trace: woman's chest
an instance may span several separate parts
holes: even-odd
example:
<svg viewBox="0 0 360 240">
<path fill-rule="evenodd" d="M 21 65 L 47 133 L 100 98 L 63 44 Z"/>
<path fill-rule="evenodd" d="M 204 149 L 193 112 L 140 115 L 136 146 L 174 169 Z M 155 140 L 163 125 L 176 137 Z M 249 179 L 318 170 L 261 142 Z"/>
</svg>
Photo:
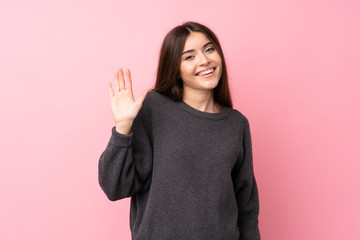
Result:
<svg viewBox="0 0 360 240">
<path fill-rule="evenodd" d="M 154 160 L 154 167 L 160 167 L 162 171 L 167 170 L 188 171 L 189 169 L 202 170 L 218 169 L 230 172 L 238 157 L 242 155 L 243 151 L 242 136 L 242 132 L 225 121 L 214 121 L 192 118 L 175 121 L 162 121 L 161 126 L 156 126 L 156 133 L 153 140 Z"/>
</svg>

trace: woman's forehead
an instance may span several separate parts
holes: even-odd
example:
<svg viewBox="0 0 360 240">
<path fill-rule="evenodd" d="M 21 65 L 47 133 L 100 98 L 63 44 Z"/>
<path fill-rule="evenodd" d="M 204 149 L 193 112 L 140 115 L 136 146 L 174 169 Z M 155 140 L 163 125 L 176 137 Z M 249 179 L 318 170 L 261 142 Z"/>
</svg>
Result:
<svg viewBox="0 0 360 240">
<path fill-rule="evenodd" d="M 184 48 L 185 51 L 193 49 L 203 48 L 203 46 L 207 43 L 211 41 L 206 35 L 200 32 L 191 32 L 187 38 L 185 43 Z"/>
</svg>

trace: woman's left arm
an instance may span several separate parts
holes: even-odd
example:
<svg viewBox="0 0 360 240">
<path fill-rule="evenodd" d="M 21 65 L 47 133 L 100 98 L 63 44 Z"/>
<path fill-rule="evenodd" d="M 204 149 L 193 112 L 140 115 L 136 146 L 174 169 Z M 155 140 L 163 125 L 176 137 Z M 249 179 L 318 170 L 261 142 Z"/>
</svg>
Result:
<svg viewBox="0 0 360 240">
<path fill-rule="evenodd" d="M 243 138 L 243 154 L 239 158 L 234 167 L 232 171 L 232 177 L 236 199 L 238 207 L 238 224 L 240 232 L 240 240 L 260 240 L 260 234 L 258 225 L 259 205 L 259 201 L 257 185 L 254 174 L 253 165 L 252 146 L 249 122 L 246 118 L 244 122 L 245 126 Z"/>
</svg>

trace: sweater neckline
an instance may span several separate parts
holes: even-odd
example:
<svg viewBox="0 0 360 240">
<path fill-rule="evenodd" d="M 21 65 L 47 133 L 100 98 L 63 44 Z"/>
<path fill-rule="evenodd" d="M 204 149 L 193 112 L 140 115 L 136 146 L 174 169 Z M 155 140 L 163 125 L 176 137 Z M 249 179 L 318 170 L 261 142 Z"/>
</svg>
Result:
<svg viewBox="0 0 360 240">
<path fill-rule="evenodd" d="M 183 101 L 182 100 L 178 102 L 178 103 L 181 108 L 187 112 L 192 114 L 198 117 L 203 118 L 217 120 L 225 118 L 228 114 L 230 111 L 232 109 L 226 106 L 222 106 L 222 108 L 220 112 L 216 113 L 211 113 L 198 110 L 192 107 Z"/>
</svg>

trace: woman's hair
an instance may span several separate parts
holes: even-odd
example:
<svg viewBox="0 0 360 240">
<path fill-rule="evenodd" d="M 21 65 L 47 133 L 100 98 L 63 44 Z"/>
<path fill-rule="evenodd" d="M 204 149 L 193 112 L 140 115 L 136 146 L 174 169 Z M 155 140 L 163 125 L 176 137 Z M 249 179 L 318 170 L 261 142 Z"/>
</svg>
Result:
<svg viewBox="0 0 360 240">
<path fill-rule="evenodd" d="M 167 34 L 162 44 L 159 60 L 156 83 L 154 89 L 156 91 L 164 94 L 174 101 L 178 101 L 182 100 L 183 94 L 183 83 L 180 77 L 180 69 L 181 57 L 187 37 L 189 36 L 191 32 L 201 32 L 213 43 L 222 60 L 222 73 L 218 84 L 214 89 L 214 101 L 224 106 L 232 107 L 232 102 L 229 88 L 227 71 L 223 52 L 217 37 L 210 29 L 203 25 L 195 22 L 187 22 L 174 28 Z"/>
</svg>

